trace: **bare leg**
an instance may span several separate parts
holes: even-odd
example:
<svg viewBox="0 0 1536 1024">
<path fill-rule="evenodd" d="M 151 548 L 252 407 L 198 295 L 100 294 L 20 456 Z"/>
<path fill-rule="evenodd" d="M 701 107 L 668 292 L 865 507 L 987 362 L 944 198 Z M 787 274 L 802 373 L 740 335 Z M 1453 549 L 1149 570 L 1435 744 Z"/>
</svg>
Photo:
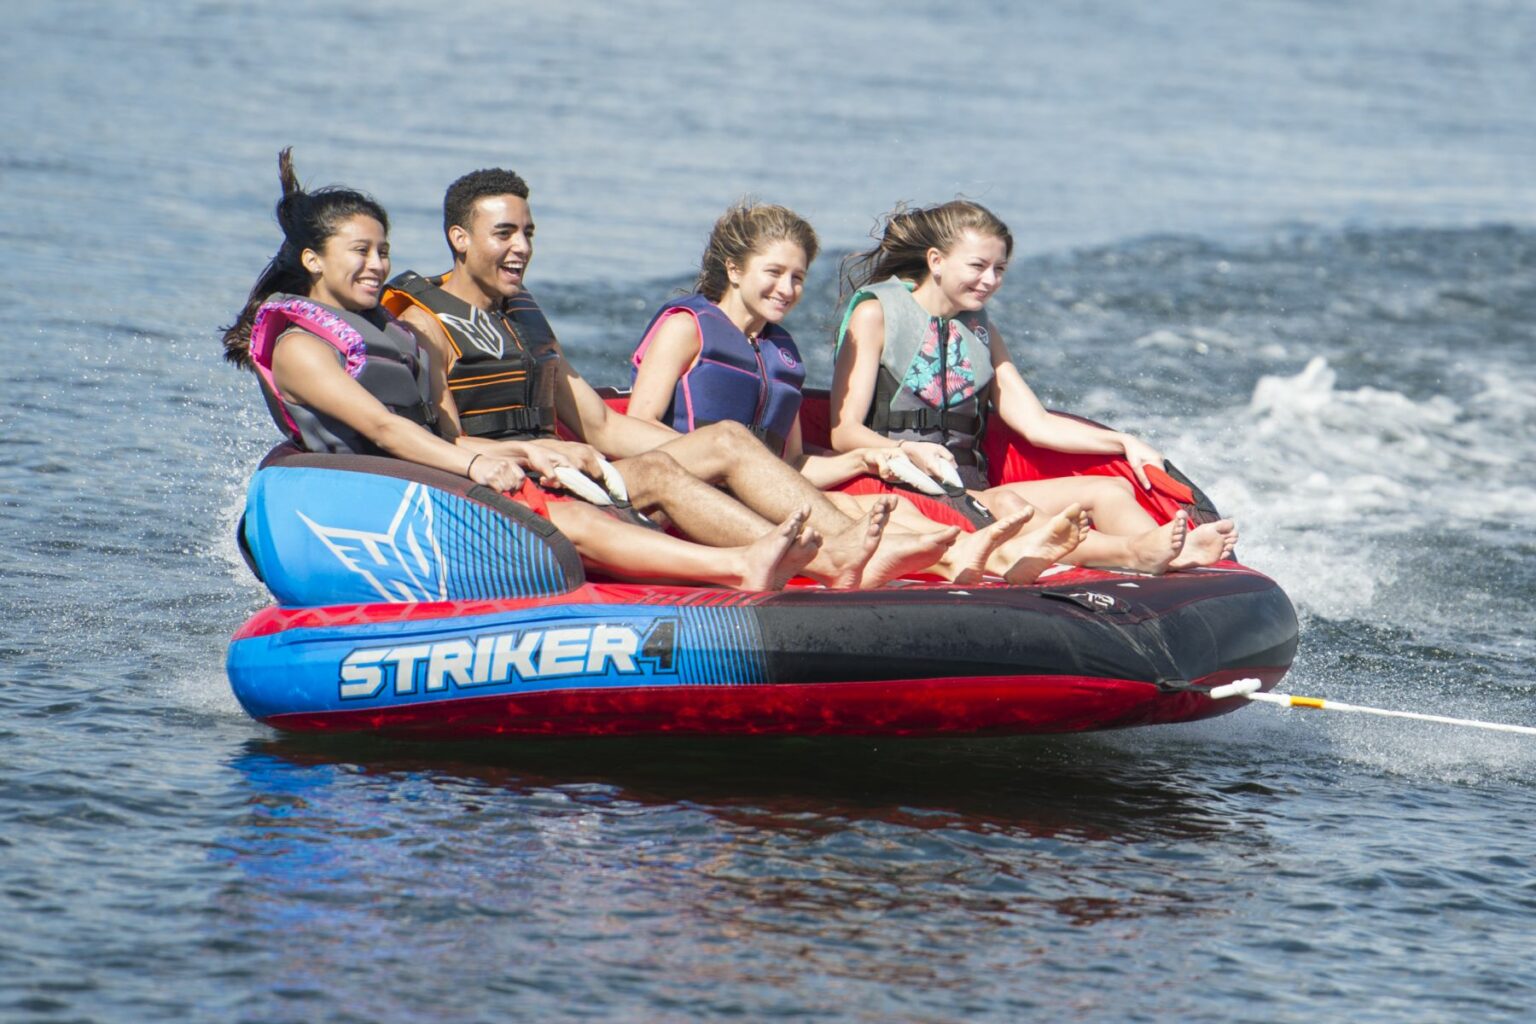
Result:
<svg viewBox="0 0 1536 1024">
<path fill-rule="evenodd" d="M 849 519 L 804 477 L 766 449 L 749 431 L 735 422 L 722 422 L 685 434 L 655 451 L 669 457 L 696 480 L 722 484 L 752 513 L 779 521 L 801 506 L 810 508 L 809 524 L 824 536 L 824 544 L 807 571 L 832 586 L 877 587 L 897 576 L 920 571 L 940 557 L 960 531 L 938 527 L 934 533 L 917 534 L 886 530 L 891 510 L 883 504 L 872 507 L 861 520 Z M 662 509 L 687 533 L 707 543 L 740 543 L 737 534 L 723 540 L 720 520 L 707 521 L 700 507 L 721 508 L 717 499 L 680 500 L 676 488 L 667 488 L 660 496 Z M 743 519 L 736 511 L 726 529 L 736 529 Z"/>
<path fill-rule="evenodd" d="M 803 529 L 807 512 L 798 510 L 752 545 L 722 548 L 706 547 L 614 519 L 592 506 L 577 502 L 560 502 L 549 505 L 550 521 L 571 541 L 586 564 L 606 574 L 626 579 L 718 584 L 748 590 L 779 589 L 811 560 L 820 545 L 815 531 Z"/>
<path fill-rule="evenodd" d="M 613 464 L 624 479 L 633 505 L 644 512 L 662 511 L 688 536 L 699 543 L 720 547 L 749 543 L 771 530 L 773 523 L 744 506 L 730 496 L 689 473 L 672 458 L 662 452 L 648 452 L 641 455 L 619 460 Z M 785 519 L 796 509 L 790 506 L 778 521 Z"/>
<path fill-rule="evenodd" d="M 708 483 L 726 487 L 739 501 L 760 515 L 778 521 L 791 510 L 806 504 L 811 510 L 810 524 L 829 537 L 849 528 L 850 522 L 826 496 L 803 476 L 764 446 L 749 430 L 735 422 L 719 422 L 698 429 L 667 443 L 655 450 L 671 456 L 688 472 Z"/>
<path fill-rule="evenodd" d="M 1004 495 L 1024 499 L 1044 512 L 1054 514 L 1075 503 L 1087 512 L 1097 531 L 1120 536 L 1135 536 L 1156 528 L 1159 524 L 1136 500 L 1132 484 L 1122 479 L 1103 476 L 1084 475 L 1005 484 L 982 493 L 979 498 L 991 509 L 993 500 Z"/>
<path fill-rule="evenodd" d="M 1208 564 L 1220 557 L 1220 548 L 1203 539 L 1185 556 L 1187 517 L 1182 511 L 1171 522 L 1159 525 L 1135 500 L 1133 486 L 1128 481 L 1107 477 L 1077 476 L 1002 485 L 984 493 L 983 500 L 999 491 L 1013 492 L 1048 512 L 1058 511 L 1072 504 L 1080 504 L 1093 523 L 1093 531 L 1062 560 L 1072 564 L 1127 568 L 1156 575 L 1168 570 L 1181 556 L 1191 559 L 1187 564 Z"/>
<path fill-rule="evenodd" d="M 970 490 L 969 494 L 978 501 L 997 518 L 1001 519 L 1025 508 L 1033 510 L 1035 506 L 1009 486 L 1001 486 L 984 491 Z"/>
<path fill-rule="evenodd" d="M 1050 566 L 1067 558 L 1089 534 L 1088 518 L 1086 512 L 1074 505 L 1052 517 L 1041 527 L 1028 533 L 1005 545 L 997 552 L 998 558 L 1012 561 L 1001 574 L 1010 584 L 1021 585 L 1032 583 Z"/>
<path fill-rule="evenodd" d="M 1232 521 L 1223 519 L 1212 523 L 1202 524 L 1188 531 L 1181 549 L 1170 565 L 1171 569 L 1177 569 L 1207 565 L 1229 558 L 1235 548 L 1238 537 L 1237 528 Z"/>
<path fill-rule="evenodd" d="M 643 511 L 662 510 L 690 539 L 720 548 L 750 544 L 771 531 L 774 524 L 722 491 L 686 471 L 674 458 L 660 450 L 615 462 L 629 489 L 632 502 Z M 851 519 L 834 511 L 829 532 L 813 527 L 825 539 L 804 571 L 831 587 L 849 588 L 858 586 L 868 563 L 880 541 L 887 523 L 883 515 L 872 531 L 870 518 Z M 784 518 L 809 507 L 803 505 L 787 508 Z M 748 432 L 740 430 L 759 450 L 767 452 Z M 799 481 L 805 479 L 790 471 Z"/>
</svg>

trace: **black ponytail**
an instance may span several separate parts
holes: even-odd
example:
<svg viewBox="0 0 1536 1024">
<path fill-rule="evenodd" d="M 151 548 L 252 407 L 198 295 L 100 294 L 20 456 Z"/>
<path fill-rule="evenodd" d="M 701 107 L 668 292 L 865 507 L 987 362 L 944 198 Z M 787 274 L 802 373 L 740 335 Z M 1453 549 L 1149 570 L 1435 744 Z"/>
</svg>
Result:
<svg viewBox="0 0 1536 1024">
<path fill-rule="evenodd" d="M 279 152 L 278 165 L 282 194 L 276 206 L 276 218 L 284 234 L 284 241 L 258 278 L 235 322 L 223 330 L 222 339 L 225 359 L 245 369 L 255 369 L 249 353 L 250 335 L 258 309 L 272 295 L 279 292 L 306 294 L 313 285 L 313 278 L 300 260 L 304 250 L 321 251 L 329 238 L 348 220 L 360 214 L 373 217 L 388 231 L 388 217 L 381 205 L 369 196 L 356 190 L 332 187 L 306 192 L 298 180 L 291 160 L 291 146 Z"/>
</svg>

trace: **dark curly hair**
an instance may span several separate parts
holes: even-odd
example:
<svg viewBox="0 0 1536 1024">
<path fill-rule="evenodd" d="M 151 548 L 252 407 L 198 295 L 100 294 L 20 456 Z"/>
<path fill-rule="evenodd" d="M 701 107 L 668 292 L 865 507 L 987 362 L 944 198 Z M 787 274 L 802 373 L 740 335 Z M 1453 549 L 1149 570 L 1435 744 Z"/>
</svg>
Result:
<svg viewBox="0 0 1536 1024">
<path fill-rule="evenodd" d="M 514 172 L 499 168 L 475 170 L 454 181 L 446 191 L 443 204 L 443 228 L 446 241 L 450 228 L 456 225 L 468 229 L 473 207 L 479 199 L 491 196 L 512 195 L 526 200 L 529 196 L 529 187 L 523 178 Z M 454 252 L 450 241 L 450 253 Z"/>
</svg>

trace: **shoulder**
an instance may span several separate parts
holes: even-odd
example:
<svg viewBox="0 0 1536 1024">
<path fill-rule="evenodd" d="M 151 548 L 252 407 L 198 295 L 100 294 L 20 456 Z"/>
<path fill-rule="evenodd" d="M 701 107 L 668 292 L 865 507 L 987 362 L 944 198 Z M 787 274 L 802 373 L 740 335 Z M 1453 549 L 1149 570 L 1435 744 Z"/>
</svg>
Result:
<svg viewBox="0 0 1536 1024">
<path fill-rule="evenodd" d="M 886 318 L 883 306 L 876 296 L 861 292 L 852 299 L 847 321 L 847 331 L 859 336 L 872 336 L 883 340 L 883 332 Z"/>
<path fill-rule="evenodd" d="M 659 312 L 652 342 L 681 347 L 691 347 L 695 350 L 702 348 L 702 339 L 699 324 L 694 311 L 685 306 L 675 304 L 664 308 Z"/>
<path fill-rule="evenodd" d="M 281 348 L 291 351 L 303 349 L 311 349 L 315 351 L 336 352 L 334 345 L 303 327 L 289 326 L 278 334 L 274 343 L 274 353 Z M 283 342 L 290 342 L 288 346 L 283 346 Z"/>
<path fill-rule="evenodd" d="M 272 355 L 272 368 L 279 372 L 280 367 L 301 368 L 312 370 L 317 367 L 339 367 L 345 363 L 345 356 L 329 341 L 301 327 L 293 326 L 281 332 L 273 342 Z"/>
<path fill-rule="evenodd" d="M 436 316 L 417 306 L 412 305 L 404 308 L 396 314 L 397 319 L 416 335 L 419 340 L 436 349 L 446 347 L 448 342 L 446 331 Z"/>
</svg>

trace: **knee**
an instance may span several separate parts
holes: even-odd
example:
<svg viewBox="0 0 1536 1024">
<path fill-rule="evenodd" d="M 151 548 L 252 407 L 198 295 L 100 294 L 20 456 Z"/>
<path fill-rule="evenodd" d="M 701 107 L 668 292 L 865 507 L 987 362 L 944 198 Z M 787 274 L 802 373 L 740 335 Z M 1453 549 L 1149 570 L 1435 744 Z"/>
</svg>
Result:
<svg viewBox="0 0 1536 1024">
<path fill-rule="evenodd" d="M 678 461 L 670 455 L 659 451 L 651 451 L 620 461 L 619 466 L 629 492 L 629 498 L 636 507 L 646 511 L 653 510 L 663 495 L 675 489 L 686 472 Z"/>
<path fill-rule="evenodd" d="M 1099 477 L 1096 481 L 1097 492 L 1112 500 L 1118 500 L 1126 498 L 1134 498 L 1134 489 L 1130 481 L 1120 477 Z"/>
<path fill-rule="evenodd" d="M 982 504 L 997 518 L 1005 518 L 1033 507 L 1027 500 L 1006 487 L 988 489 L 980 497 Z"/>
<path fill-rule="evenodd" d="M 1135 502 L 1134 490 L 1129 481 L 1117 477 L 1087 476 L 1080 478 L 1079 492 L 1082 496 L 1079 502 L 1089 509 L 1105 509 L 1118 507 Z"/>
<path fill-rule="evenodd" d="M 562 502 L 549 504 L 549 517 L 552 524 L 582 553 L 591 542 L 594 530 L 599 528 L 598 519 L 607 517 L 594 507 L 580 502 Z"/>
<path fill-rule="evenodd" d="M 684 472 L 681 464 L 669 454 L 654 450 L 624 459 L 622 467 L 626 472 L 626 481 L 633 474 L 636 480 L 676 478 Z"/>
<path fill-rule="evenodd" d="M 720 421 L 702 428 L 698 432 L 706 434 L 711 445 L 719 451 L 734 454 L 748 453 L 755 449 L 761 449 L 762 445 L 755 435 L 743 425 L 734 421 Z"/>
</svg>

